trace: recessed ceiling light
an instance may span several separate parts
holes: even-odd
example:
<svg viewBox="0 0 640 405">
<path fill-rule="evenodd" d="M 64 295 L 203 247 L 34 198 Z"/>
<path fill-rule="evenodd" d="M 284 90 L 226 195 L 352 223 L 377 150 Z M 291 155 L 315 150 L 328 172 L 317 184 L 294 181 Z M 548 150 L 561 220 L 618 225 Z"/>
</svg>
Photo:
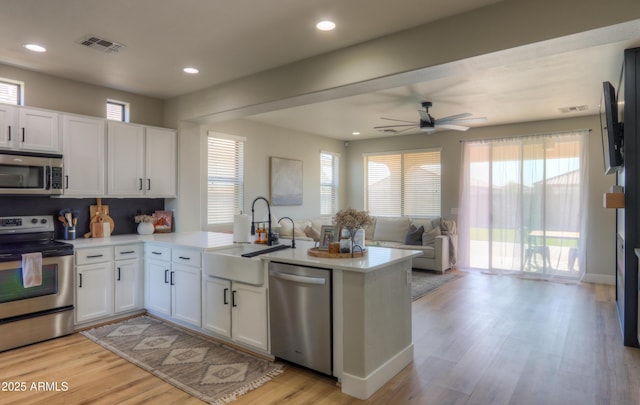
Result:
<svg viewBox="0 0 640 405">
<path fill-rule="evenodd" d="M 199 70 L 196 68 L 190 67 L 186 67 L 182 70 L 186 73 L 191 74 L 195 74 L 199 73 Z"/>
<path fill-rule="evenodd" d="M 326 31 L 330 31 L 334 29 L 335 29 L 336 25 L 334 22 L 327 20 L 323 21 L 321 21 L 316 24 L 316 28 L 319 30 Z"/>
<path fill-rule="evenodd" d="M 35 44 L 25 44 L 24 47 L 29 50 L 34 52 L 38 52 L 43 53 L 41 52 L 46 52 L 46 48 L 45 48 L 42 46 Z"/>
<path fill-rule="evenodd" d="M 356 136 L 362 134 L 360 132 L 354 131 L 356 132 L 352 132 L 352 135 Z"/>
</svg>

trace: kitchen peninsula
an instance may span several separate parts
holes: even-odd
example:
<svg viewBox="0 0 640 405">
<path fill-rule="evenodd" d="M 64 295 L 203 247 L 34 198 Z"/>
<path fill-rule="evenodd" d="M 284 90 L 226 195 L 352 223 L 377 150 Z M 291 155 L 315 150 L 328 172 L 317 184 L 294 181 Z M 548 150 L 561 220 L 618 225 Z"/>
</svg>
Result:
<svg viewBox="0 0 640 405">
<path fill-rule="evenodd" d="M 252 323 L 264 322 L 266 336 L 268 336 L 268 303 L 266 296 L 269 263 L 274 262 L 332 270 L 332 318 L 333 376 L 340 380 L 343 393 L 365 400 L 413 360 L 411 316 L 411 259 L 420 253 L 416 251 L 369 247 L 364 257 L 335 259 L 310 256 L 307 252 L 313 243 L 297 241 L 297 248 L 280 250 L 245 259 L 260 263 L 263 273 L 260 281 L 250 281 L 247 287 L 264 290 L 263 308 L 252 313 L 265 318 Z M 232 235 L 207 232 L 143 235 L 122 235 L 104 238 L 70 241 L 75 245 L 77 257 L 84 251 L 135 244 L 144 245 L 145 274 L 144 279 L 144 309 L 151 313 L 252 350 L 251 340 L 235 340 L 230 333 L 228 339 L 209 326 L 208 318 L 213 310 L 207 300 L 208 256 L 220 256 L 225 249 L 248 245 L 233 244 Z M 155 275 L 153 265 L 161 254 L 172 269 L 187 269 L 190 273 L 190 306 L 181 305 L 175 313 L 175 302 L 170 305 L 169 312 L 162 312 L 153 298 L 160 288 L 165 288 L 165 267 L 160 266 Z M 264 355 L 271 355 L 268 339 L 255 340 L 254 351 Z M 242 268 L 233 268 L 228 278 L 233 280 L 233 272 L 243 272 Z M 281 240 L 280 244 L 288 244 L 288 240 Z"/>
</svg>

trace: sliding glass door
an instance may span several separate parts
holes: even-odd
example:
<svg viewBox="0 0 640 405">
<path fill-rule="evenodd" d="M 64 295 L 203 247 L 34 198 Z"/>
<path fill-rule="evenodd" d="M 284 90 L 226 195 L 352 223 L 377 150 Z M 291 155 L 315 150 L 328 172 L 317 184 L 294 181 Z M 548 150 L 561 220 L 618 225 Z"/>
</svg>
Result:
<svg viewBox="0 0 640 405">
<path fill-rule="evenodd" d="M 586 138 L 588 131 L 480 141 L 463 142 L 463 171 L 459 236 L 460 240 L 460 266 L 535 276 L 546 278 L 557 276 L 580 279 L 584 271 L 584 254 L 586 198 Z"/>
</svg>

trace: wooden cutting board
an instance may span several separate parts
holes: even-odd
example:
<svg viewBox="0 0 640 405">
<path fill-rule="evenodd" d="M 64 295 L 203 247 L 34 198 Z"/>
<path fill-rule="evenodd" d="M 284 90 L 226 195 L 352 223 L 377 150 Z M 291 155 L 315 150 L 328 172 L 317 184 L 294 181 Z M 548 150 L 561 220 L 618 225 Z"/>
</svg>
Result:
<svg viewBox="0 0 640 405">
<path fill-rule="evenodd" d="M 96 201 L 96 205 L 90 205 L 90 218 L 94 218 L 97 214 L 109 215 L 109 206 L 107 205 L 103 205 L 102 203 L 102 199 L 97 197 Z"/>
<path fill-rule="evenodd" d="M 104 218 L 100 216 L 98 216 L 95 222 L 91 221 L 91 236 L 94 238 L 100 238 L 104 237 L 104 225 L 103 227 L 104 222 Z"/>
</svg>

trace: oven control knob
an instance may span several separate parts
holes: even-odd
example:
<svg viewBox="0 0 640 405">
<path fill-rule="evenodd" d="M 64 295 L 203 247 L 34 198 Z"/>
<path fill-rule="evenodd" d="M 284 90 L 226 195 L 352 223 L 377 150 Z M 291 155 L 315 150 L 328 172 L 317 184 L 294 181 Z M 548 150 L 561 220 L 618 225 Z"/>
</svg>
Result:
<svg viewBox="0 0 640 405">
<path fill-rule="evenodd" d="M 32 218 L 31 221 L 32 224 L 35 224 L 39 221 L 35 218 Z"/>
<path fill-rule="evenodd" d="M 41 219 L 40 222 L 41 224 L 45 224 L 47 223 L 47 219 L 45 218 Z"/>
</svg>

